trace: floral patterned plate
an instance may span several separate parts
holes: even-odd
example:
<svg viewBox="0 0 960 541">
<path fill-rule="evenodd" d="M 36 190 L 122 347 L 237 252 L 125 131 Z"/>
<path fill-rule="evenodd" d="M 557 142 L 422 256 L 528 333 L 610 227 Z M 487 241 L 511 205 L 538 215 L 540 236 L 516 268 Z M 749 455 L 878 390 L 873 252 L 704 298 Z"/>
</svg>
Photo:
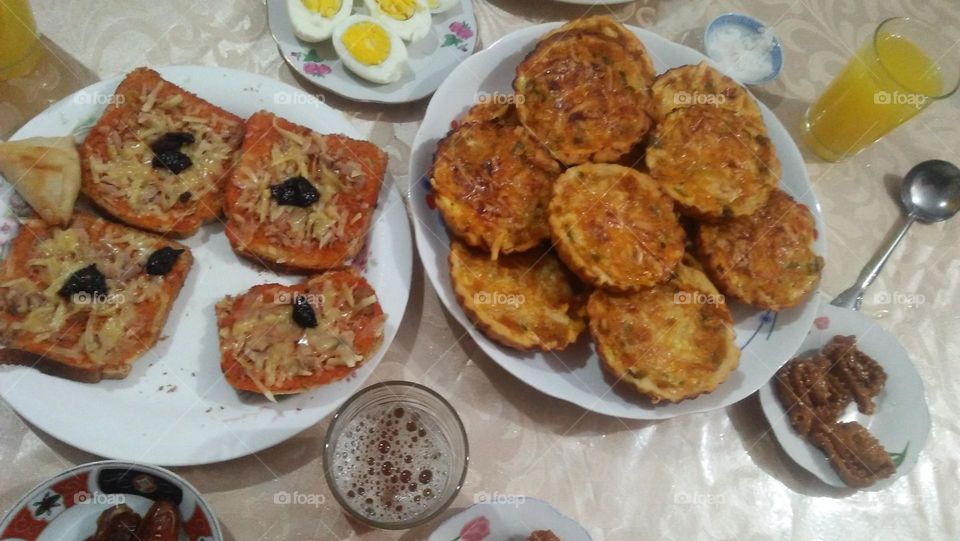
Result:
<svg viewBox="0 0 960 541">
<path fill-rule="evenodd" d="M 869 429 L 891 455 L 897 467 L 896 474 L 875 484 L 867 490 L 878 490 L 888 487 L 914 467 L 928 437 L 930 429 L 930 417 L 922 381 L 905 350 L 894 336 L 881 328 L 876 322 L 859 312 L 834 306 L 823 300 L 813 326 L 797 355 L 804 356 L 820 349 L 835 335 L 856 336 L 858 348 L 878 362 L 887 374 L 887 381 L 881 393 L 875 398 L 876 410 L 873 415 L 862 415 L 852 403 L 841 417 L 841 421 L 856 421 Z M 846 487 L 820 450 L 800 436 L 792 427 L 771 380 L 769 384 L 762 387 L 759 392 L 761 406 L 775 436 L 786 453 L 798 464 L 831 486 Z"/>
<path fill-rule="evenodd" d="M 173 472 L 157 467 L 121 461 L 102 461 L 74 467 L 38 485 L 11 508 L 0 522 L 0 541 L 31 541 L 47 539 L 86 539 L 95 533 L 97 519 L 105 509 L 124 503 L 142 516 L 156 500 L 167 500 L 177 504 L 182 519 L 180 541 L 221 541 L 223 537 L 213 512 L 194 487 Z"/>
<path fill-rule="evenodd" d="M 508 497 L 502 501 L 476 504 L 447 520 L 432 533 L 427 541 L 525 541 L 532 532 L 539 530 L 550 530 L 563 541 L 592 541 L 591 537 L 585 528 L 572 519 L 562 514 L 548 503 L 537 499 L 521 497 Z"/>
<path fill-rule="evenodd" d="M 460 5 L 445 12 L 433 15 L 432 32 L 422 39 L 408 45 L 409 67 L 399 81 L 384 85 L 369 82 L 354 75 L 345 68 L 334 50 L 331 39 L 318 43 L 303 42 L 294 35 L 285 0 L 267 0 L 269 26 L 283 58 L 292 68 L 315 85 L 355 101 L 382 103 L 404 103 L 430 96 L 451 71 L 473 53 L 477 46 L 476 23 L 471 0 L 461 0 Z M 353 13 L 366 13 L 361 1 L 356 0 Z"/>
</svg>

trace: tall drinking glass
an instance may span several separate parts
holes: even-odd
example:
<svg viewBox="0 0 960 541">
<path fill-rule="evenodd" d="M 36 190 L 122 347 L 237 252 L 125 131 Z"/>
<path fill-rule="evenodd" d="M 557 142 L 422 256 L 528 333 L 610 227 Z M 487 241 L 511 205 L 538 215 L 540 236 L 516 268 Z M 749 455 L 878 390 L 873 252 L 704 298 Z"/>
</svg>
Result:
<svg viewBox="0 0 960 541">
<path fill-rule="evenodd" d="M 805 120 L 806 142 L 816 154 L 828 161 L 838 161 L 856 154 L 898 126 L 915 116 L 934 101 L 948 97 L 956 91 L 960 80 L 960 48 L 930 24 L 907 17 L 886 19 L 877 28 L 870 41 L 859 50 L 821 96 L 807 110 Z"/>
<path fill-rule="evenodd" d="M 41 55 L 40 45 L 35 23 L 30 6 L 27 0 L 0 0 L 0 80 L 5 80 L 24 75 L 32 70 L 38 61 Z"/>
</svg>

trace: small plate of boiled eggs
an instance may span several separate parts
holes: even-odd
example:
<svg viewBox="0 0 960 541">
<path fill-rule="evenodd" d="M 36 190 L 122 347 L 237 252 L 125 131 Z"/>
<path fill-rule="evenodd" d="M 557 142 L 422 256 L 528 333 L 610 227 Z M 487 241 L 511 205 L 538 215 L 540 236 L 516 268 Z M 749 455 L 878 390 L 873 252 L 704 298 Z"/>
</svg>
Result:
<svg viewBox="0 0 960 541">
<path fill-rule="evenodd" d="M 476 21 L 470 0 L 267 0 L 269 25 L 282 56 L 291 67 L 317 86 L 356 101 L 383 103 L 405 103 L 426 97 L 434 92 L 449 73 L 475 50 L 477 43 Z"/>
</svg>

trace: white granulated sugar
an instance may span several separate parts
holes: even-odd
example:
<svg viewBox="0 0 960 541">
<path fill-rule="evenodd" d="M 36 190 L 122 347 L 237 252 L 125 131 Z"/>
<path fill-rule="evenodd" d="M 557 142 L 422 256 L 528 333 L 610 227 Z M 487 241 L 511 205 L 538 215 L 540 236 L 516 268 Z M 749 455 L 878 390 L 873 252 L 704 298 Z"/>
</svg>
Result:
<svg viewBox="0 0 960 541">
<path fill-rule="evenodd" d="M 713 33 L 711 47 L 711 55 L 714 59 L 727 74 L 741 81 L 758 81 L 768 76 L 774 71 L 773 60 L 771 52 L 774 46 L 774 36 L 768 29 L 758 33 L 749 28 L 740 25 L 730 24 L 716 29 Z"/>
</svg>

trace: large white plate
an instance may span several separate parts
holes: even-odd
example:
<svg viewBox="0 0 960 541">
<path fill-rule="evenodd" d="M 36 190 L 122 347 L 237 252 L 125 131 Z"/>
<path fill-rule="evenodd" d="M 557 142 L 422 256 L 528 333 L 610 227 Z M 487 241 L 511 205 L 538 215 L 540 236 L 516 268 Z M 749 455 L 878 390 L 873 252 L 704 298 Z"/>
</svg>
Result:
<svg viewBox="0 0 960 541">
<path fill-rule="evenodd" d="M 541 530 L 549 530 L 564 541 L 591 541 L 591 537 L 579 523 L 561 513 L 548 503 L 541 500 L 519 496 L 506 496 L 498 497 L 494 495 L 489 502 L 476 504 L 449 519 L 439 526 L 430 536 L 427 541 L 456 541 L 460 539 L 472 541 L 523 541 L 534 531 Z"/>
<path fill-rule="evenodd" d="M 523 29 L 508 35 L 460 65 L 438 89 L 428 107 L 425 118 L 414 140 L 410 169 L 411 183 L 409 197 L 418 249 L 426 272 L 444 304 L 490 357 L 515 376 L 546 394 L 569 401 L 591 411 L 625 418 L 660 419 L 721 408 L 737 402 L 760 388 L 800 345 L 816 314 L 817 301 L 815 295 L 799 306 L 776 314 L 738 305 L 732 306 L 738 343 L 743 349 L 740 367 L 713 393 L 675 404 L 652 405 L 620 386 L 614 387 L 599 365 L 599 360 L 585 335 L 576 346 L 560 353 L 526 353 L 498 345 L 487 338 L 471 324 L 460 307 L 450 286 L 448 263 L 449 236 L 440 216 L 430 205 L 430 185 L 426 177 L 437 143 L 450 129 L 451 123 L 482 97 L 489 99 L 510 94 L 516 66 L 532 50 L 536 39 L 560 23 L 549 23 Z M 759 105 L 782 164 L 781 187 L 811 209 L 819 231 L 824 231 L 819 205 L 812 190 L 800 152 L 784 127 L 767 107 Z M 709 60 L 697 51 L 672 42 L 649 31 L 630 27 L 648 48 L 658 72 L 677 66 Z M 821 236 L 814 244 L 819 255 L 825 255 L 825 243 Z"/>
<path fill-rule="evenodd" d="M 841 421 L 857 421 L 870 431 L 899 464 L 894 475 L 875 484 L 867 490 L 882 490 L 913 469 L 925 444 L 930 430 L 930 418 L 922 381 L 903 347 L 895 337 L 883 329 L 874 321 L 858 312 L 834 306 L 824 302 L 821 306 L 814 325 L 797 355 L 808 356 L 819 350 L 836 335 L 856 335 L 858 348 L 879 363 L 887 374 L 887 381 L 881 393 L 875 398 L 876 410 L 873 415 L 862 415 L 852 403 L 841 417 Z M 776 395 L 772 379 L 769 384 L 762 386 L 759 393 L 762 409 L 777 439 L 787 454 L 798 464 L 828 484 L 837 487 L 846 487 L 820 450 L 800 436 L 792 427 L 784 407 Z"/>
<path fill-rule="evenodd" d="M 369 82 L 346 69 L 334 50 L 331 39 L 317 44 L 305 42 L 296 38 L 286 7 L 286 0 L 267 0 L 269 25 L 282 57 L 295 70 L 315 85 L 355 101 L 382 103 L 403 103 L 417 100 L 432 94 L 448 74 L 474 52 L 477 45 L 477 26 L 471 0 L 461 0 L 459 5 L 445 12 L 432 15 L 432 30 L 427 36 L 413 43 L 406 43 L 409 57 L 408 66 L 400 80 L 386 85 Z M 362 1 L 355 0 L 354 13 L 367 13 Z"/>
<path fill-rule="evenodd" d="M 381 191 L 368 242 L 368 259 L 364 274 L 376 291 L 387 317 L 383 344 L 377 354 L 349 378 L 273 404 L 258 396 L 237 393 L 221 376 L 214 304 L 226 294 L 237 294 L 256 284 L 271 282 L 290 284 L 301 281 L 303 277 L 273 274 L 234 255 L 219 223 L 207 225 L 184 242 L 193 250 L 195 262 L 163 330 L 164 339 L 137 361 L 127 379 L 84 384 L 48 376 L 26 367 L 0 366 L 0 394 L 18 413 L 45 432 L 76 447 L 106 457 L 164 465 L 191 465 L 225 460 L 253 453 L 285 440 L 321 420 L 358 389 L 380 361 L 394 337 L 406 308 L 411 278 L 412 250 L 406 213 L 400 196 L 389 175 Z M 262 108 L 323 133 L 342 133 L 355 138 L 362 137 L 343 116 L 302 91 L 266 77 L 207 65 L 158 68 L 162 76 L 207 100 L 244 118 Z M 120 77 L 95 84 L 58 102 L 23 126 L 12 138 L 61 135 L 84 129 L 98 118 Z M 0 186 L 0 234 L 8 241 L 17 222 L 10 214 L 13 191 L 5 181 Z"/>
</svg>

